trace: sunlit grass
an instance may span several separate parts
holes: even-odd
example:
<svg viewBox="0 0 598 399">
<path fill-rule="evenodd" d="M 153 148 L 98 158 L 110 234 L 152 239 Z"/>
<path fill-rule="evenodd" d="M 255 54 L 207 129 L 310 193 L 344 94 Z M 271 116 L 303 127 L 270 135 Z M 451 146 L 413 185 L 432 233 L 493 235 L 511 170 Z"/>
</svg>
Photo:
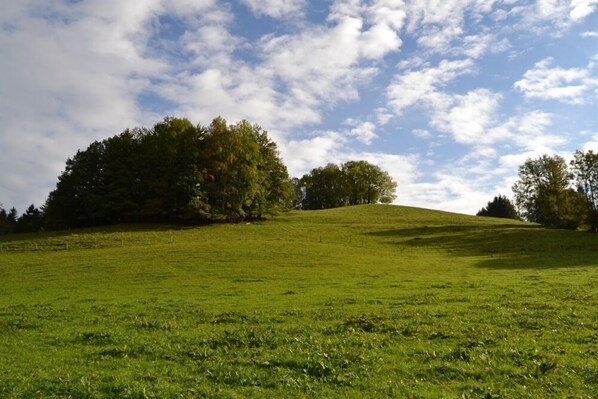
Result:
<svg viewBox="0 0 598 399">
<path fill-rule="evenodd" d="M 429 398 L 595 397 L 598 380 L 598 236 L 589 233 L 544 229 L 532 224 L 392 206 L 362 206 L 315 212 L 292 212 L 260 223 L 183 228 L 129 226 L 1 237 L 0 270 L 0 397 L 400 397 Z"/>
</svg>

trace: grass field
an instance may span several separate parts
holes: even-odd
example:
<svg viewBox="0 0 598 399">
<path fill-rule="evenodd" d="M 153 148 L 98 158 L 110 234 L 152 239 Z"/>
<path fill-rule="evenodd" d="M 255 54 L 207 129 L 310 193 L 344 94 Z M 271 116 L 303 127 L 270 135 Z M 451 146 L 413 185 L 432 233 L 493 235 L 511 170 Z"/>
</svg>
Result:
<svg viewBox="0 0 598 399">
<path fill-rule="evenodd" d="M 147 398 L 234 398 L 253 397 L 276 398 L 598 398 L 598 235 L 542 228 L 531 224 L 395 206 L 361 206 L 331 210 L 288 213 L 260 223 L 182 228 L 131 226 L 0 237 L 0 397 Z"/>
</svg>

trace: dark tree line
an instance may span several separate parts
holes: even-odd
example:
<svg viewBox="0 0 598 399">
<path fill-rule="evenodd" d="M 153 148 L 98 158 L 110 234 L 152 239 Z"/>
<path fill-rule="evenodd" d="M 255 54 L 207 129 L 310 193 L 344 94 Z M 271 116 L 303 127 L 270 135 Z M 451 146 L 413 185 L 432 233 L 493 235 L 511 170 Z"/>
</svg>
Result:
<svg viewBox="0 0 598 399">
<path fill-rule="evenodd" d="M 193 124 L 186 119 L 166 118 L 151 129 L 126 130 L 121 134 L 102 141 L 97 141 L 67 161 L 65 170 L 59 178 L 56 189 L 51 192 L 45 205 L 46 225 L 51 228 L 65 228 L 127 222 L 162 222 L 193 223 L 211 221 L 237 221 L 255 218 L 287 208 L 292 200 L 292 186 L 286 167 L 280 159 L 276 145 L 259 126 L 244 121 L 229 126 L 223 118 L 217 118 L 207 127 Z"/>
<path fill-rule="evenodd" d="M 388 174 L 377 166 L 364 161 L 349 161 L 339 166 L 332 164 L 314 169 L 300 179 L 294 179 L 296 198 L 296 207 L 303 209 L 321 209 L 363 204 L 390 203 L 395 199 L 396 184 Z"/>
<path fill-rule="evenodd" d="M 35 207 L 33 204 L 19 217 L 16 208 L 13 207 L 8 211 L 3 208 L 2 204 L 0 204 L 0 234 L 35 232 L 40 230 L 43 226 L 44 222 L 44 216 L 43 211 Z"/>
</svg>

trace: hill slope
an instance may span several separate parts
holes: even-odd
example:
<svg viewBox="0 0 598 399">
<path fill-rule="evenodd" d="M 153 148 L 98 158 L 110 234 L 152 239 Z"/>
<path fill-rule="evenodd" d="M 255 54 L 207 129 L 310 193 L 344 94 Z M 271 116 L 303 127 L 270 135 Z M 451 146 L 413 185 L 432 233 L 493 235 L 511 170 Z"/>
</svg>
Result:
<svg viewBox="0 0 598 399">
<path fill-rule="evenodd" d="M 362 206 L 310 212 L 293 212 L 259 223 L 181 228 L 126 226 L 24 236 L 0 237 L 0 367 L 0 396 L 147 397 L 383 397 L 525 397 L 558 396 L 591 397 L 598 382 L 596 307 L 598 300 L 598 236 L 586 233 L 546 229 L 527 223 L 395 206 Z"/>
</svg>

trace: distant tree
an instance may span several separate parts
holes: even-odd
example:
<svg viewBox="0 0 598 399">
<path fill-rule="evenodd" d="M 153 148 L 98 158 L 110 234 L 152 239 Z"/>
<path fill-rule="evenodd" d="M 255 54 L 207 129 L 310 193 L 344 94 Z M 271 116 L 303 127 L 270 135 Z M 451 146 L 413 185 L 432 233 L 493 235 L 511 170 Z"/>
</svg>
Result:
<svg viewBox="0 0 598 399">
<path fill-rule="evenodd" d="M 308 174 L 304 175 L 301 179 L 301 189 L 303 193 L 302 209 L 309 209 L 313 210 L 339 207 L 348 205 L 345 194 L 346 190 L 341 169 L 337 165 L 330 163 L 323 167 L 315 168 Z"/>
<path fill-rule="evenodd" d="M 9 212 L 7 216 L 7 220 L 9 224 L 14 225 L 15 225 L 18 219 L 18 212 L 16 208 L 14 207 L 12 207 Z"/>
<path fill-rule="evenodd" d="M 519 216 L 515 207 L 507 197 L 502 195 L 493 197 L 495 198 L 492 201 L 488 202 L 487 206 L 481 209 L 477 214 L 477 216 L 482 216 L 502 218 L 519 219 Z"/>
<path fill-rule="evenodd" d="M 313 169 L 310 173 L 305 175 L 299 180 L 295 181 L 295 191 L 300 207 L 304 209 L 317 209 L 332 208 L 350 205 L 381 203 L 391 203 L 395 198 L 396 184 L 388 174 L 377 166 L 364 161 L 349 161 L 340 166 L 329 164 L 323 167 Z"/>
<path fill-rule="evenodd" d="M 349 161 L 341 165 L 341 171 L 343 175 L 346 190 L 345 194 L 349 205 L 381 203 L 390 203 L 396 198 L 395 191 L 397 186 L 388 173 L 382 170 L 377 166 L 362 160 L 363 161 Z"/>
<path fill-rule="evenodd" d="M 587 216 L 586 199 L 576 191 L 570 188 L 569 173 L 565 159 L 557 155 L 551 156 L 545 155 L 537 159 L 528 159 L 519 169 L 519 180 L 514 184 L 515 202 L 519 209 L 522 216 L 531 221 L 555 227 L 577 228 Z"/>
<path fill-rule="evenodd" d="M 104 211 L 102 223 L 118 223 L 134 219 L 138 215 L 140 208 L 140 198 L 142 190 L 139 167 L 141 163 L 138 158 L 140 154 L 139 137 L 140 132 L 136 130 L 131 131 L 127 129 L 123 133 L 104 140 L 105 148 L 103 154 L 102 169 L 97 171 L 102 177 L 102 196 Z"/>
<path fill-rule="evenodd" d="M 109 211 L 104 197 L 105 189 L 102 172 L 105 168 L 103 156 L 105 148 L 105 143 L 95 141 L 84 151 L 80 151 L 71 159 L 67 160 L 65 169 L 59 178 L 56 189 L 50 193 L 45 205 L 47 212 L 47 222 L 49 227 L 54 228 L 89 226 L 104 223 Z"/>
<path fill-rule="evenodd" d="M 258 125 L 253 125 L 246 121 L 242 121 L 234 125 L 228 125 L 223 118 L 215 118 L 208 128 L 205 140 L 205 159 L 203 172 L 204 176 L 207 203 L 210 209 L 210 219 L 241 220 L 248 218 L 259 218 L 264 214 L 276 212 L 290 207 L 292 195 L 292 185 L 286 168 L 281 159 L 276 145 Z"/>
<path fill-rule="evenodd" d="M 0 204 L 0 234 L 8 234 L 10 231 L 11 226 L 9 225 L 8 220 L 8 214 L 1 203 Z"/>
<path fill-rule="evenodd" d="M 265 213 L 279 212 L 287 209 L 292 206 L 294 195 L 293 184 L 289 177 L 287 166 L 283 163 L 276 143 L 269 138 L 266 132 L 262 130 L 258 125 L 252 125 L 253 133 L 259 146 L 260 156 L 258 167 L 259 191 L 253 202 L 252 213 L 258 217 Z"/>
<path fill-rule="evenodd" d="M 0 203 L 0 234 L 9 234 L 15 231 L 16 227 L 17 217 L 17 210 L 13 207 L 7 212 Z"/>
<path fill-rule="evenodd" d="M 44 216 L 41 210 L 37 209 L 32 203 L 28 208 L 18 219 L 16 225 L 16 232 L 22 233 L 31 232 L 35 232 L 40 231 L 43 226 L 44 222 Z"/>
<path fill-rule="evenodd" d="M 136 214 L 143 219 L 172 220 L 187 221 L 200 219 L 205 217 L 206 211 L 205 194 L 203 189 L 204 179 L 202 172 L 202 165 L 205 161 L 205 141 L 206 129 L 200 126 L 194 126 L 188 119 L 167 117 L 163 121 L 156 124 L 152 130 L 138 131 L 138 141 L 135 159 L 135 168 L 136 172 L 131 178 L 137 180 L 134 201 L 140 204 Z"/>
<path fill-rule="evenodd" d="M 584 195 L 588 202 L 588 223 L 592 231 L 598 232 L 598 154 L 590 150 L 586 152 L 576 151 L 574 155 L 574 159 L 570 162 L 574 181 L 578 191 Z"/>
</svg>

